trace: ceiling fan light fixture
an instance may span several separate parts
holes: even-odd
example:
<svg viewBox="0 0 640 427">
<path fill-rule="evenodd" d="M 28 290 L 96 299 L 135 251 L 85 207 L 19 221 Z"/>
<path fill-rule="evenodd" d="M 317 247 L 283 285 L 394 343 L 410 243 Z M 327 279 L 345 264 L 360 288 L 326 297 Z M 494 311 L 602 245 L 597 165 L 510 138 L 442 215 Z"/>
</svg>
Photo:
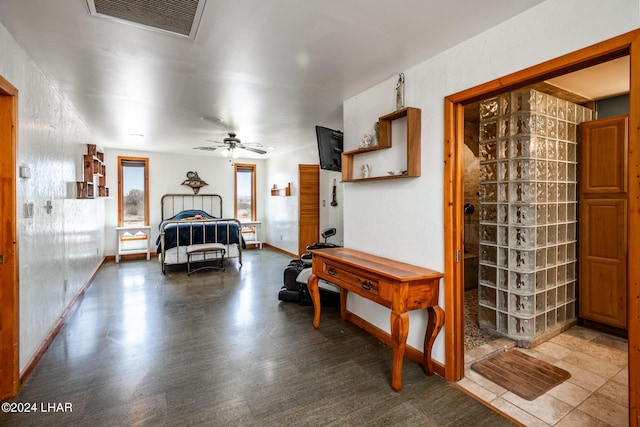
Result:
<svg viewBox="0 0 640 427">
<path fill-rule="evenodd" d="M 238 138 L 234 132 L 229 132 L 228 137 L 224 138 L 222 142 L 213 140 L 206 140 L 210 142 L 217 144 L 214 149 L 217 148 L 223 148 L 222 155 L 225 157 L 231 157 L 235 159 L 241 157 L 242 152 L 239 150 L 243 150 L 263 155 L 268 152 L 256 147 L 263 147 L 262 144 L 255 142 L 245 144 Z"/>
</svg>

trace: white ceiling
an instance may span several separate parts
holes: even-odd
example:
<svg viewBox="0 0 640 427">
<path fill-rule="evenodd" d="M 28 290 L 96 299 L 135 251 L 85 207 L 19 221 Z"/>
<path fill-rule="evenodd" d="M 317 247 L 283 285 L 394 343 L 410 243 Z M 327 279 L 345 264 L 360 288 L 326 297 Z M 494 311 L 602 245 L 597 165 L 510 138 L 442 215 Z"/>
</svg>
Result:
<svg viewBox="0 0 640 427">
<path fill-rule="evenodd" d="M 591 100 L 596 100 L 628 93 L 630 85 L 630 64 L 629 57 L 625 56 L 611 61 L 594 66 L 546 81 L 555 86 Z"/>
<path fill-rule="evenodd" d="M 490 0 L 466 2 L 464 8 L 456 1 L 428 0 L 304 0 L 207 0 L 195 40 L 90 14 L 86 0 L 1 0 L 0 21 L 33 60 L 55 83 L 74 106 L 95 137 L 95 143 L 104 147 L 191 154 L 194 147 L 208 145 L 207 140 L 221 140 L 233 130 L 243 142 L 260 142 L 266 147 L 276 147 L 265 156 L 281 154 L 304 145 L 315 145 L 315 125 L 342 128 L 342 101 L 537 4 L 543 0 Z M 215 123 L 202 117 L 220 117 L 224 123 Z M 219 150 L 212 152 L 197 151 L 202 155 L 220 155 Z M 131 134 L 142 134 L 144 138 L 133 138 Z M 261 157 L 247 152 L 247 157 Z"/>
</svg>

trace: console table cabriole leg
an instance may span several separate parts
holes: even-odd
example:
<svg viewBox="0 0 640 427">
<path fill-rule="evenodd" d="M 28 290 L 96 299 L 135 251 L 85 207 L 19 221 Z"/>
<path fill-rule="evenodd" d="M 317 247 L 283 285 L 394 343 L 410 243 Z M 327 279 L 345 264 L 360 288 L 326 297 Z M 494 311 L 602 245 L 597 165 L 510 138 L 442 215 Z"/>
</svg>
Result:
<svg viewBox="0 0 640 427">
<path fill-rule="evenodd" d="M 308 279 L 307 285 L 313 304 L 314 308 L 314 312 L 313 327 L 318 328 L 320 323 L 321 305 L 319 291 L 318 283 L 319 279 L 316 275 L 312 273 Z"/>
<path fill-rule="evenodd" d="M 345 288 L 340 288 L 340 314 L 341 320 L 346 321 L 347 319 L 347 298 L 348 292 Z"/>
<path fill-rule="evenodd" d="M 391 386 L 394 391 L 399 391 L 402 387 L 402 366 L 409 326 L 408 313 L 400 313 L 392 311 L 390 316 L 391 326 L 391 335 L 393 347 L 392 377 Z"/>
<path fill-rule="evenodd" d="M 431 356 L 432 347 L 434 342 L 444 323 L 444 311 L 438 306 L 435 306 L 427 308 L 428 316 L 429 316 L 428 323 L 425 335 L 423 352 L 424 356 L 424 361 L 423 366 L 425 373 L 429 376 L 433 375 L 434 371 Z"/>
</svg>

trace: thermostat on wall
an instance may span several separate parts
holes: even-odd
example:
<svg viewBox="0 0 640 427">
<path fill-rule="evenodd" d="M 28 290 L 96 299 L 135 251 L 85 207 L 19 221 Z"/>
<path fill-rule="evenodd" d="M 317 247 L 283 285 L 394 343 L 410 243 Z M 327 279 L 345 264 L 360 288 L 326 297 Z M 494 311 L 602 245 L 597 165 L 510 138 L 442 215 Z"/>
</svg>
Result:
<svg viewBox="0 0 640 427">
<path fill-rule="evenodd" d="M 30 178 L 31 176 L 31 171 L 29 167 L 24 165 L 19 167 L 19 172 L 20 178 Z"/>
</svg>

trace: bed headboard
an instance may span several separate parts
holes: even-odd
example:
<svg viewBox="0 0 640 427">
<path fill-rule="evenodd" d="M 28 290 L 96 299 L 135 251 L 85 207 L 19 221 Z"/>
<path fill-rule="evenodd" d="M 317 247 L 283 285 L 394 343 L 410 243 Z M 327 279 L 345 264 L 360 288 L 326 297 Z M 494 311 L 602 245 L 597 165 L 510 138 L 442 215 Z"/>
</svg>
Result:
<svg viewBox="0 0 640 427">
<path fill-rule="evenodd" d="M 162 220 L 170 218 L 182 211 L 192 209 L 202 210 L 217 218 L 223 218 L 222 211 L 222 197 L 217 194 L 164 194 L 161 199 L 161 216 Z"/>
</svg>

